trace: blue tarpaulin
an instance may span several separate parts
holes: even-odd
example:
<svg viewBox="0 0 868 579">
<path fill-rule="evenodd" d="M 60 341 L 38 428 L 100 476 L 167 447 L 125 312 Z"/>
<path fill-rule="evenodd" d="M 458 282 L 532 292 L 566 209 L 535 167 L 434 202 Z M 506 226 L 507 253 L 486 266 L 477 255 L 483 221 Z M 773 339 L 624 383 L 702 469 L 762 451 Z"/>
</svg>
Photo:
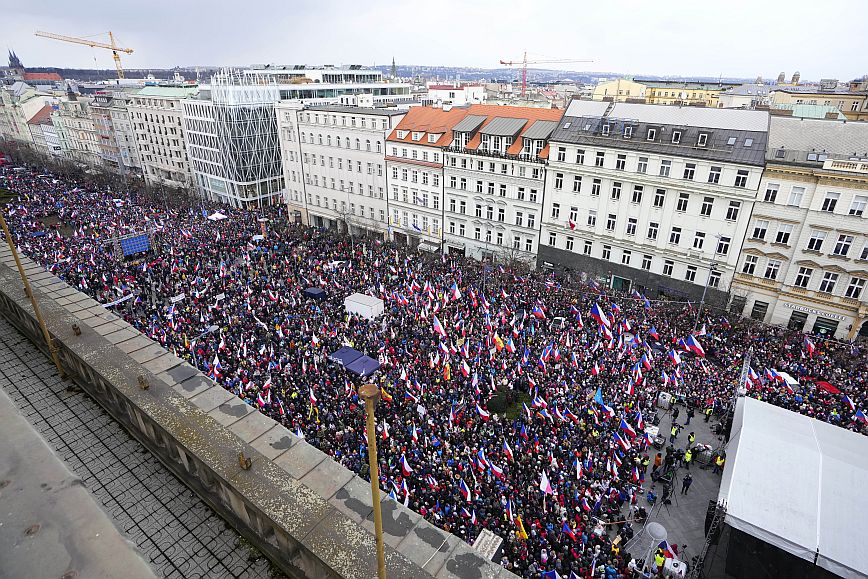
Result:
<svg viewBox="0 0 868 579">
<path fill-rule="evenodd" d="M 344 346 L 329 356 L 331 360 L 344 366 L 347 366 L 362 356 L 362 353 L 348 346 Z"/>
<path fill-rule="evenodd" d="M 351 363 L 346 366 L 346 370 L 361 377 L 365 377 L 369 376 L 380 369 L 380 363 L 376 360 L 366 355 L 362 355 Z"/>
</svg>

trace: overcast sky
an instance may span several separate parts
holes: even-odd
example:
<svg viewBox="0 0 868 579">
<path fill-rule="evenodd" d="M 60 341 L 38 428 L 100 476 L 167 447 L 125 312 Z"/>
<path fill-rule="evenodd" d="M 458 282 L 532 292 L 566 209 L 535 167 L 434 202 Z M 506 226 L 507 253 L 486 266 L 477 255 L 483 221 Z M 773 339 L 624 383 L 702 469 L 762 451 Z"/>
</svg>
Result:
<svg viewBox="0 0 868 579">
<path fill-rule="evenodd" d="M 113 68 L 110 52 L 34 37 L 35 30 L 106 39 L 105 31 L 112 30 L 121 43 L 136 50 L 132 55 L 121 55 L 128 68 L 167 68 L 178 65 L 241 65 L 253 63 L 386 64 L 394 57 L 399 64 L 497 67 L 500 59 L 519 59 L 526 49 L 530 58 L 587 59 L 594 62 L 545 67 L 632 74 L 726 76 L 775 78 L 780 71 L 800 71 L 803 79 L 837 78 L 845 81 L 867 73 L 868 36 L 863 0 L 732 0 L 722 3 L 681 0 L 565 0 L 442 0 L 431 2 L 404 0 L 23 0 L 0 0 L 3 42 L 16 51 L 25 66 L 94 67 Z"/>
</svg>

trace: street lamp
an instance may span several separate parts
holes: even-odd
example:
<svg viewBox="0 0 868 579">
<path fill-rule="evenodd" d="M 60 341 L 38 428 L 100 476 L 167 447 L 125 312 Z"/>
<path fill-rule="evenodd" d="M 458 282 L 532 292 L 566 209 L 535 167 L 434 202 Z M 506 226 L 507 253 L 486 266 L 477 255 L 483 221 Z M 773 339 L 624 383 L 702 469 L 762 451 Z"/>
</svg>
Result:
<svg viewBox="0 0 868 579">
<path fill-rule="evenodd" d="M 367 383 L 359 387 L 358 393 L 365 403 L 368 451 L 369 457 L 369 471 L 371 486 L 371 494 L 374 518 L 378 571 L 378 579 L 386 579 L 382 522 L 382 517 L 380 501 L 379 475 L 376 440 L 375 419 L 375 405 L 380 396 L 380 389 L 374 384 Z"/>
</svg>

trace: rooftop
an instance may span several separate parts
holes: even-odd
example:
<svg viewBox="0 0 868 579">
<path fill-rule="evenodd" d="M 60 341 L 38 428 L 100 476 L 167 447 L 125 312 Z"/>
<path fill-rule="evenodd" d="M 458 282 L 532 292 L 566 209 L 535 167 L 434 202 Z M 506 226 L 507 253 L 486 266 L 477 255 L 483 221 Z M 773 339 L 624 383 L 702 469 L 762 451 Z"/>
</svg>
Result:
<svg viewBox="0 0 868 579">
<path fill-rule="evenodd" d="M 149 96 L 171 98 L 183 98 L 194 95 L 199 91 L 198 86 L 181 87 L 171 86 L 147 86 L 134 93 L 136 96 Z"/>
<path fill-rule="evenodd" d="M 54 109 L 49 105 L 45 105 L 35 114 L 30 118 L 27 122 L 32 125 L 51 124 L 51 115 Z"/>
<path fill-rule="evenodd" d="M 822 163 L 825 159 L 819 159 L 820 154 L 834 158 L 850 159 L 851 157 L 868 158 L 868 123 L 849 121 L 790 117 L 784 116 L 771 116 L 770 124 L 767 159 L 771 162 L 802 163 Z M 780 150 L 785 150 L 784 156 L 781 156 Z"/>
<path fill-rule="evenodd" d="M 349 113 L 385 116 L 397 116 L 406 114 L 407 110 L 401 110 L 394 108 L 380 108 L 334 105 L 311 105 L 305 107 L 305 110 L 309 110 L 326 112 Z"/>
<path fill-rule="evenodd" d="M 444 147 L 450 144 L 453 137 L 451 132 L 454 126 L 468 114 L 468 107 L 454 107 L 448 110 L 430 107 L 412 107 L 387 139 L 391 142 L 402 142 L 427 146 Z M 441 135 L 435 143 L 428 142 L 428 134 Z M 414 133 L 424 133 L 421 139 L 414 141 L 412 137 Z M 408 131 L 403 139 L 398 137 L 398 131 Z"/>
<path fill-rule="evenodd" d="M 62 81 L 63 79 L 58 73 L 54 72 L 25 72 L 22 78 L 26 81 Z"/>
</svg>

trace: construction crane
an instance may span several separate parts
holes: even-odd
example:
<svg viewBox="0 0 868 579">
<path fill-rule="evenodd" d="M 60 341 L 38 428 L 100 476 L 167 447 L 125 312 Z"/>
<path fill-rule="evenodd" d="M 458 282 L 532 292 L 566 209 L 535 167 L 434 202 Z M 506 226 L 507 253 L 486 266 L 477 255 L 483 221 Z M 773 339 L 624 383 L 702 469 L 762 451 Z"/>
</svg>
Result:
<svg viewBox="0 0 868 579">
<path fill-rule="evenodd" d="M 527 52 L 525 52 L 521 61 L 510 61 L 500 60 L 500 64 L 512 67 L 518 66 L 520 65 L 522 69 L 522 87 L 521 96 L 525 97 L 526 93 L 527 79 L 527 64 L 555 64 L 576 63 L 593 62 L 590 60 L 568 59 L 552 59 L 528 61 L 527 58 Z"/>
<path fill-rule="evenodd" d="M 121 52 L 128 54 L 132 54 L 134 49 L 128 48 L 124 48 L 117 46 L 112 32 L 108 32 L 110 43 L 108 44 L 80 38 L 62 35 L 47 32 L 37 31 L 35 35 L 41 37 L 72 43 L 80 44 L 96 48 L 104 48 L 112 51 L 114 61 L 116 66 L 118 78 L 123 80 L 124 74 L 120 57 L 118 53 Z"/>
</svg>

